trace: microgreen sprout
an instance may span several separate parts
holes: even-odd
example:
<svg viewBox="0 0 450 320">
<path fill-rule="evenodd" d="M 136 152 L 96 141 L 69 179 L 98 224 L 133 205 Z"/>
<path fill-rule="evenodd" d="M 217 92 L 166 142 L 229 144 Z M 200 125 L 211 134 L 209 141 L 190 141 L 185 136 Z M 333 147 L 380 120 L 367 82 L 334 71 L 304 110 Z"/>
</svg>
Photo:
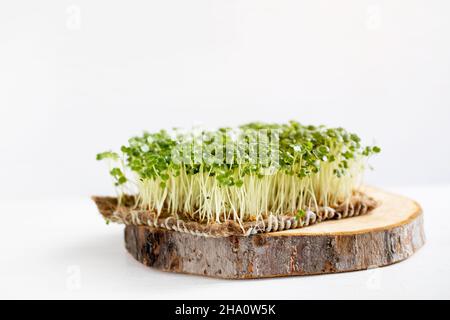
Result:
<svg viewBox="0 0 450 320">
<path fill-rule="evenodd" d="M 118 160 L 119 158 L 118 154 L 114 152 L 111 151 L 107 151 L 102 153 L 97 154 L 96 159 L 99 160 L 109 159 L 114 160 Z"/>
<path fill-rule="evenodd" d="M 322 206 L 333 207 L 350 200 L 354 190 L 360 186 L 368 157 L 381 151 L 377 146 L 363 146 L 359 137 L 341 128 L 329 128 L 322 126 L 306 126 L 294 121 L 284 124 L 249 123 L 236 129 L 222 128 L 215 131 L 206 131 L 181 133 L 177 130 L 170 133 L 164 130 L 154 133 L 144 132 L 142 136 L 133 137 L 121 149 L 121 155 L 108 151 L 97 155 L 98 160 L 108 160 L 120 164 L 109 169 L 116 186 L 136 194 L 138 206 L 142 209 L 151 210 L 157 213 L 177 216 L 181 214 L 194 220 L 220 223 L 229 219 L 240 222 L 251 221 L 270 215 L 293 215 L 299 220 L 306 215 L 305 210 Z"/>
<path fill-rule="evenodd" d="M 306 216 L 306 212 L 302 209 L 299 209 L 296 214 L 295 217 L 296 220 L 300 220 L 304 217 Z"/>
</svg>

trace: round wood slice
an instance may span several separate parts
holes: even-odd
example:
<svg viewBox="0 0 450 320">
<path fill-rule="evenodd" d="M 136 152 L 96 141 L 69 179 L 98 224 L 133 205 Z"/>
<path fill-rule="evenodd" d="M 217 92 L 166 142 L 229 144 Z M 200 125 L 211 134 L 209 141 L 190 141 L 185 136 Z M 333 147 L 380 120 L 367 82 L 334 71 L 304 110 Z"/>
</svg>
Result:
<svg viewBox="0 0 450 320">
<path fill-rule="evenodd" d="M 148 266 L 165 271 L 194 274 L 221 278 L 236 279 L 261 278 L 334 273 L 369 269 L 389 265 L 403 260 L 409 257 L 425 243 L 422 209 L 417 203 L 404 197 L 387 193 L 377 189 L 366 187 L 364 191 L 380 202 L 380 206 L 367 215 L 339 220 L 323 222 L 307 228 L 255 235 L 248 237 L 233 236 L 224 238 L 207 238 L 184 233 L 139 226 L 127 226 L 125 230 L 126 248 L 137 260 Z"/>
</svg>

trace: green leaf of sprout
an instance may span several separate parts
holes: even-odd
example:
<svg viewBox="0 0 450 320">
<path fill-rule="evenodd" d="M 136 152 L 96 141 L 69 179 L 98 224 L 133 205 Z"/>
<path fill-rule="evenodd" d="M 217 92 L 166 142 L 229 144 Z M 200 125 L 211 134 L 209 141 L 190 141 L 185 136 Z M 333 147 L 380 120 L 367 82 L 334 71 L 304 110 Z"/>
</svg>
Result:
<svg viewBox="0 0 450 320">
<path fill-rule="evenodd" d="M 110 151 L 105 151 L 107 152 L 103 152 L 96 155 L 96 160 L 100 161 L 106 159 L 117 160 L 119 159 L 119 155 L 117 153 Z"/>
<path fill-rule="evenodd" d="M 374 146 L 372 149 L 373 152 L 377 154 L 381 152 L 381 148 L 377 146 Z"/>
<path fill-rule="evenodd" d="M 295 217 L 296 220 L 298 221 L 302 219 L 302 218 L 306 216 L 306 212 L 304 211 L 305 210 L 299 209 L 296 214 Z"/>
</svg>

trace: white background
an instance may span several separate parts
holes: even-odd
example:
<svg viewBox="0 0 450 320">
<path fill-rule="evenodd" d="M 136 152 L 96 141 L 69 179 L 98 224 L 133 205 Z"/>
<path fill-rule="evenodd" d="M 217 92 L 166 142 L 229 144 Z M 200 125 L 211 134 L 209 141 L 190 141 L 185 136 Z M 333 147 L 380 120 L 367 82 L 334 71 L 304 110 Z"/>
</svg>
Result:
<svg viewBox="0 0 450 320">
<path fill-rule="evenodd" d="M 368 182 L 420 198 L 429 205 L 428 238 L 439 240 L 423 249 L 430 256 L 438 256 L 438 245 L 450 245 L 443 229 L 446 223 L 431 225 L 446 215 L 450 169 L 449 127 L 450 113 L 450 2 L 443 0 L 378 1 L 374 0 L 331 1 L 245 0 L 91 1 L 1 1 L 0 8 L 0 198 L 2 224 L 1 247 L 8 254 L 1 254 L 0 297 L 20 297 L 27 288 L 30 297 L 81 297 L 106 295 L 118 275 L 110 272 L 100 288 L 85 274 L 83 290 L 71 296 L 64 284 L 67 268 L 93 263 L 104 266 L 117 262 L 133 280 L 129 288 L 142 283 L 150 293 L 156 289 L 144 279 L 153 273 L 122 257 L 120 227 L 106 228 L 88 199 L 88 195 L 113 193 L 111 182 L 103 165 L 95 162 L 95 154 L 106 149 L 117 149 L 132 135 L 176 126 L 188 128 L 200 124 L 211 127 L 234 125 L 255 120 L 279 122 L 294 119 L 306 123 L 342 126 L 358 133 L 369 143 L 375 142 L 383 148 L 383 153 L 371 162 L 377 170 L 368 174 Z M 441 258 L 442 277 L 430 294 L 443 293 L 449 298 L 449 258 Z M 28 269 L 26 245 L 30 246 L 40 262 L 35 273 Z M 25 241 L 14 244 L 13 238 L 23 236 L 19 225 L 30 230 L 36 238 L 32 245 Z M 405 296 L 425 295 L 423 288 L 410 288 Z M 420 270 L 421 259 L 416 266 L 411 260 L 403 264 L 411 266 L 408 275 Z M 337 276 L 335 281 L 358 281 L 360 276 Z M 59 252 L 56 246 L 72 245 Z M 219 281 L 213 290 L 226 285 Z M 178 276 L 176 281 L 191 281 Z M 297 280 L 307 283 L 321 280 Z"/>
</svg>

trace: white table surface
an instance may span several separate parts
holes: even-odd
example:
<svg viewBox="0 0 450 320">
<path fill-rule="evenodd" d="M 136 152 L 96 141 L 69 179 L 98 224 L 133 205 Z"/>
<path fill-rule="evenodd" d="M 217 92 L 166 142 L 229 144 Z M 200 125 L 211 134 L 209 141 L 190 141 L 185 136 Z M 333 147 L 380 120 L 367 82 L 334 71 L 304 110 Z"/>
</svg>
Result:
<svg viewBox="0 0 450 320">
<path fill-rule="evenodd" d="M 392 187 L 387 190 L 406 195 L 415 199 L 421 203 L 425 213 L 426 245 L 410 259 L 388 267 L 372 270 L 342 274 L 258 280 L 220 280 L 194 276 L 165 273 L 145 267 L 133 259 L 124 249 L 122 225 L 106 225 L 97 212 L 94 204 L 88 198 L 40 199 L 26 202 L 14 200 L 0 200 L 1 223 L 0 244 L 0 298 L 13 299 L 17 298 L 60 299 L 209 299 L 355 299 L 450 298 L 450 185 L 422 187 Z"/>
</svg>

